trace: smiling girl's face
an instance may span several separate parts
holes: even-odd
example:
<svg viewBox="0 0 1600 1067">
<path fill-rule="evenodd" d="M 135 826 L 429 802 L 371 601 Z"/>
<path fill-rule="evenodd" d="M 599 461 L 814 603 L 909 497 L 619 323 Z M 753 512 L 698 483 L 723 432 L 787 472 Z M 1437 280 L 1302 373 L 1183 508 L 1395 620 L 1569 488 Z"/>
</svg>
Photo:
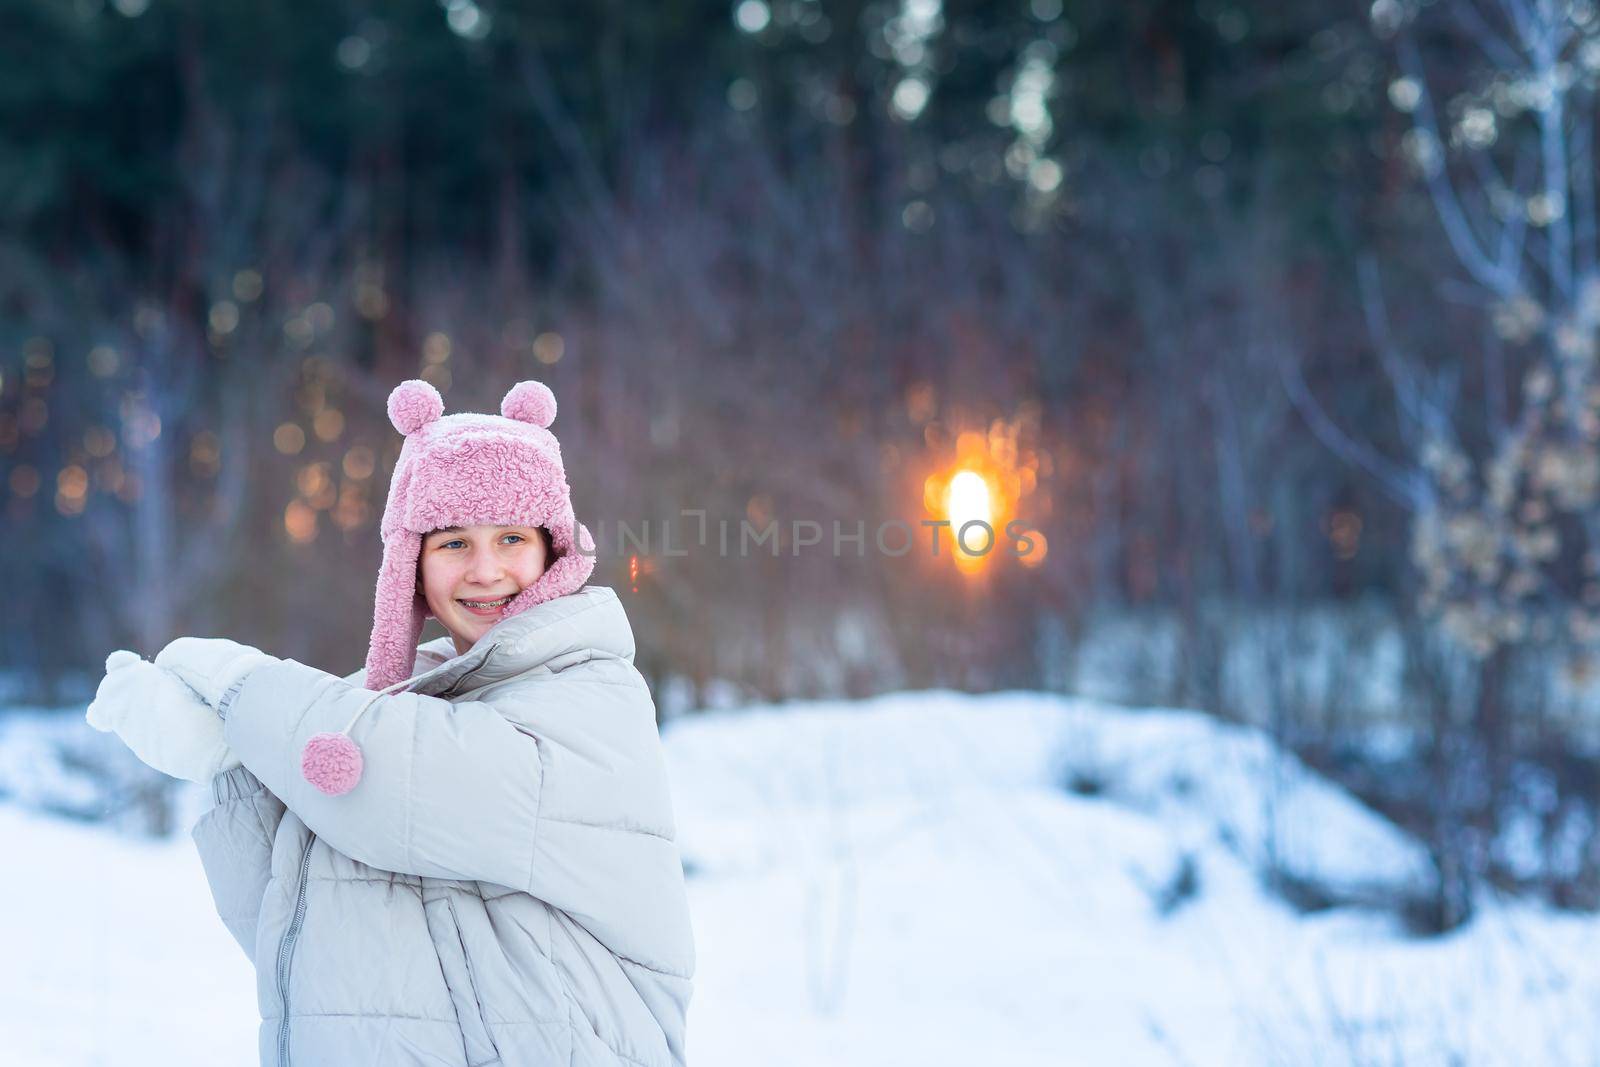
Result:
<svg viewBox="0 0 1600 1067">
<path fill-rule="evenodd" d="M 467 652 L 498 620 L 505 603 L 539 578 L 549 565 L 546 541 L 538 527 L 476 525 L 433 530 L 423 538 L 419 562 L 418 587 L 430 610 L 454 639 L 458 655 Z"/>
</svg>

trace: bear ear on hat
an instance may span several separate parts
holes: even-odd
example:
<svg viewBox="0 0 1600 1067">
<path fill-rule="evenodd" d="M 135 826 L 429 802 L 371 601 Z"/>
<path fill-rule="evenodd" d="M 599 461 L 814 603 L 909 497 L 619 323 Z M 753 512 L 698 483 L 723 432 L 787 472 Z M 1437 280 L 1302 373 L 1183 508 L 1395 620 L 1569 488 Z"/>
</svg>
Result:
<svg viewBox="0 0 1600 1067">
<path fill-rule="evenodd" d="M 501 406 L 501 415 L 507 418 L 525 422 L 547 429 L 554 420 L 557 408 L 555 398 L 551 390 L 541 382 L 528 380 L 517 383 L 506 393 Z"/>
<path fill-rule="evenodd" d="M 387 411 L 392 424 L 403 435 L 408 436 L 430 423 L 440 418 L 443 412 L 443 401 L 439 391 L 431 384 L 419 378 L 403 382 L 392 391 L 387 402 Z"/>
</svg>

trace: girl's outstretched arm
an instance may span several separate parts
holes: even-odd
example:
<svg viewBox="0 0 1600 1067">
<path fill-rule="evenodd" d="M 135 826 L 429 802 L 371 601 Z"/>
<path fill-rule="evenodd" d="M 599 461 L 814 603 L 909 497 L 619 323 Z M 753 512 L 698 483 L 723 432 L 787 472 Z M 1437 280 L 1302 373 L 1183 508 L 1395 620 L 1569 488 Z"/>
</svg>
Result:
<svg viewBox="0 0 1600 1067">
<path fill-rule="evenodd" d="M 346 795 L 326 796 L 303 777 L 300 762 L 305 743 L 315 734 L 341 730 L 373 695 L 370 691 L 287 658 L 252 670 L 226 704 L 225 736 L 242 762 L 312 830 L 340 852 L 381 870 L 435 877 L 486 881 L 526 890 L 530 883 L 543 776 L 537 742 L 487 703 L 401 693 L 384 696 L 365 712 L 351 733 L 363 752 L 364 766 L 359 784 Z"/>
<path fill-rule="evenodd" d="M 491 700 L 450 700 L 408 692 L 382 696 L 361 717 L 349 734 L 362 750 L 364 767 L 353 791 L 326 796 L 303 777 L 301 751 L 312 735 L 345 728 L 374 693 L 290 659 L 251 670 L 225 712 L 225 738 L 241 760 L 297 817 L 338 851 L 378 869 L 407 874 L 488 882 L 528 892 L 573 916 L 614 952 L 652 970 L 688 978 L 694 953 L 662 752 L 648 689 L 632 665 L 614 655 L 598 657 L 508 688 Z"/>
</svg>

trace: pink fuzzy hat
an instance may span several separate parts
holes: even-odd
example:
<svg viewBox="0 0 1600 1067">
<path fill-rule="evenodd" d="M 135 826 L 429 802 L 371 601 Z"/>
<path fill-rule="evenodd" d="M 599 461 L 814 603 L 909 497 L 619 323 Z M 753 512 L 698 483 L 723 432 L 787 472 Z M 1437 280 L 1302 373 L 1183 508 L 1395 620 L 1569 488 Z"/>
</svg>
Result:
<svg viewBox="0 0 1600 1067">
<path fill-rule="evenodd" d="M 383 557 L 376 588 L 374 620 L 366 666 L 365 688 L 372 690 L 391 688 L 411 676 L 423 624 L 430 613 L 416 586 L 422 536 L 441 527 L 481 524 L 543 526 L 551 534 L 553 557 L 543 575 L 502 607 L 499 622 L 538 604 L 579 590 L 594 569 L 594 544 L 587 529 L 576 523 L 559 444 L 548 428 L 556 414 L 556 401 L 550 389 L 538 381 L 519 381 L 503 397 L 500 415 L 465 413 L 443 416 L 443 399 L 430 383 L 412 379 L 395 387 L 386 404 L 391 423 L 406 437 L 393 474 L 381 526 Z"/>
</svg>

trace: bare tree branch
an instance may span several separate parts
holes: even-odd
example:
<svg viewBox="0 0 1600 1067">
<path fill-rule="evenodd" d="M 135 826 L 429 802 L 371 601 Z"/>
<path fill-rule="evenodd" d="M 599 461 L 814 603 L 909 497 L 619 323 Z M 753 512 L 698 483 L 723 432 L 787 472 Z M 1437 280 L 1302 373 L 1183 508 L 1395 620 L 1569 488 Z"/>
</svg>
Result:
<svg viewBox="0 0 1600 1067">
<path fill-rule="evenodd" d="M 1349 435 L 1335 423 L 1312 394 L 1301 373 L 1297 361 L 1286 353 L 1277 359 L 1280 378 L 1286 393 L 1313 433 L 1327 448 L 1346 462 L 1372 476 L 1381 489 L 1397 503 L 1411 510 L 1418 510 L 1426 498 L 1418 475 L 1380 454 L 1368 444 Z"/>
<path fill-rule="evenodd" d="M 1522 65 L 1523 60 L 1511 43 L 1491 26 L 1470 0 L 1448 5 L 1448 11 L 1467 32 L 1469 37 L 1476 43 L 1491 63 L 1502 69 L 1516 69 Z"/>
<path fill-rule="evenodd" d="M 1435 166 L 1423 168 L 1428 188 L 1447 237 L 1465 267 L 1479 283 L 1503 296 L 1510 296 L 1515 290 L 1515 274 L 1504 265 L 1490 259 L 1467 217 L 1442 157 Z M 1398 49 L 1403 67 L 1417 83 L 1421 91 L 1415 113 L 1418 127 L 1429 135 L 1442 154 L 1446 143 L 1441 135 L 1434 112 L 1423 66 L 1414 42 L 1407 34 L 1399 38 Z"/>
</svg>

